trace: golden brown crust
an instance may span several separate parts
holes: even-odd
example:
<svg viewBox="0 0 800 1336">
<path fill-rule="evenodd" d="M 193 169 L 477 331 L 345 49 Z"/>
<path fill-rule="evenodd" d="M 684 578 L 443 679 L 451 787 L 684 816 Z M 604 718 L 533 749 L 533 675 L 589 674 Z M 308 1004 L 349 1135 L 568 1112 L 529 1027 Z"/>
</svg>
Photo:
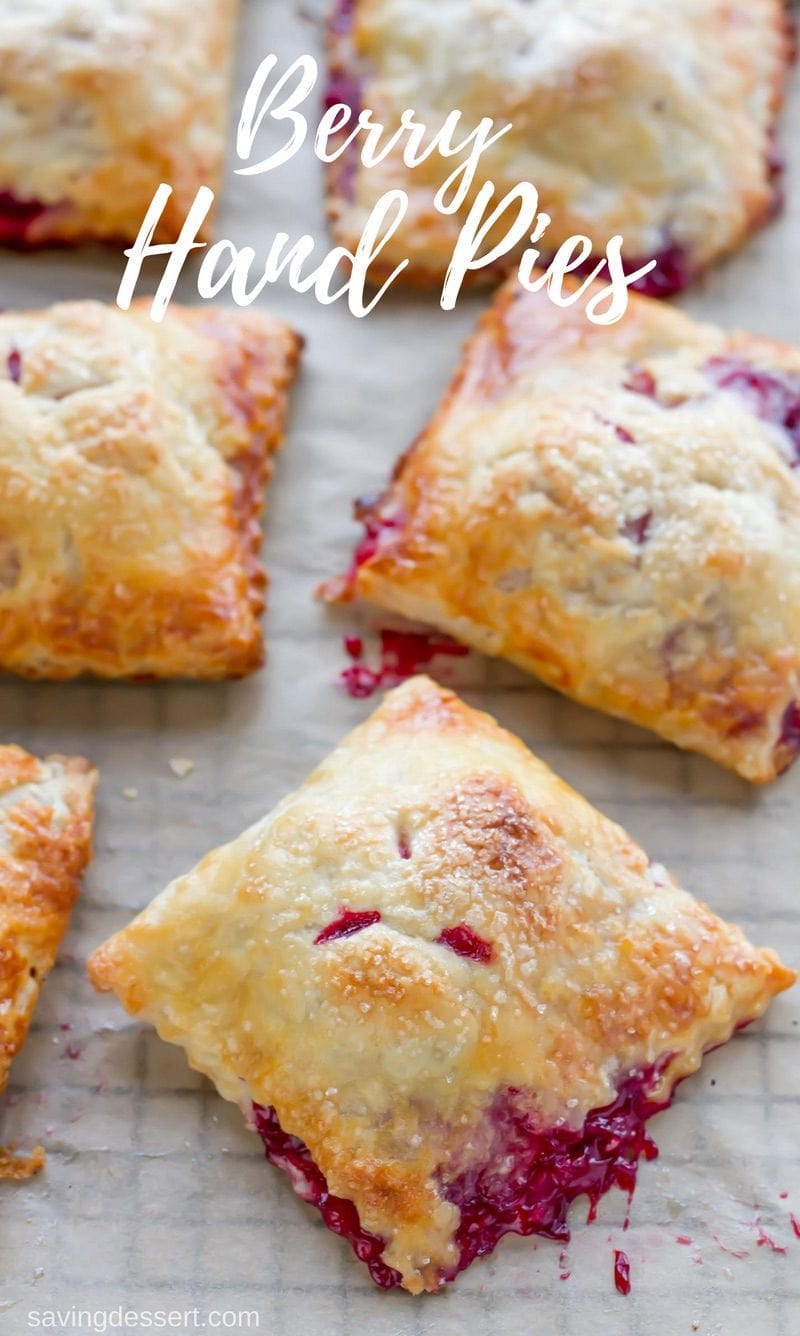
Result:
<svg viewBox="0 0 800 1336">
<path fill-rule="evenodd" d="M 85 238 L 115 241 L 135 239 L 156 188 L 163 182 L 174 187 L 155 237 L 164 242 L 176 240 L 197 190 L 203 185 L 219 190 L 239 0 L 201 0 L 191 5 L 174 5 L 171 0 L 140 0 L 136 5 L 84 0 L 80 6 L 66 6 L 58 0 L 27 0 L 23 6 L 6 6 L 0 25 L 0 238 L 24 246 L 77 242 Z"/>
<path fill-rule="evenodd" d="M 90 857 L 93 796 L 98 772 L 82 757 L 51 756 L 41 761 L 13 745 L 0 746 L 0 1093 L 5 1088 L 10 1064 L 24 1042 L 40 990 L 54 962 L 79 890 L 81 877 Z M 0 1177 L 25 1177 L 41 1168 L 44 1155 L 38 1147 L 27 1160 L 0 1152 Z"/>
<path fill-rule="evenodd" d="M 580 1127 L 589 1109 L 605 1106 L 626 1074 L 664 1059 L 661 1094 L 699 1065 L 705 1048 L 727 1040 L 738 1023 L 759 1016 L 796 975 L 688 895 L 618 827 L 600 815 L 498 725 L 421 677 L 388 694 L 380 708 L 339 746 L 296 793 L 232 843 L 210 853 L 89 959 L 94 986 L 117 994 L 128 1011 L 152 1022 L 164 1038 L 185 1046 L 191 1064 L 211 1077 L 223 1096 L 243 1105 L 274 1105 L 283 1128 L 306 1142 L 334 1194 L 354 1201 L 363 1227 L 387 1241 L 384 1256 L 410 1290 L 434 1289 L 456 1256 L 457 1213 L 442 1185 L 476 1153 L 482 1119 L 495 1094 L 509 1088 L 526 1092 L 543 1121 Z M 439 940 L 444 930 L 465 924 L 492 949 L 490 960 L 467 960 Z M 381 915 L 354 935 L 318 940 L 344 907 Z"/>
<path fill-rule="evenodd" d="M 220 678 L 250 673 L 264 661 L 259 614 L 267 578 L 257 559 L 263 489 L 281 441 L 289 391 L 302 342 L 285 324 L 261 313 L 172 307 L 162 326 L 153 323 L 143 302 L 126 313 L 96 302 L 73 302 L 40 312 L 0 314 L 0 468 L 0 666 L 30 677 L 68 678 L 87 671 L 104 676 Z"/>
<path fill-rule="evenodd" d="M 800 353 L 786 345 L 698 325 L 677 311 L 635 296 L 623 321 L 606 329 L 588 322 L 581 303 L 566 310 L 508 283 L 481 321 L 438 412 L 396 470 L 386 494 L 362 515 L 376 539 L 346 580 L 327 585 L 327 598 L 360 596 L 396 612 L 431 623 L 483 651 L 506 657 L 583 703 L 651 728 L 681 746 L 700 751 L 755 782 L 772 780 L 790 760 L 795 745 L 781 740 L 800 691 L 800 476 L 795 465 L 797 446 L 770 406 L 785 393 L 788 423 L 793 393 L 800 404 Z"/>
<path fill-rule="evenodd" d="M 46 1159 L 43 1147 L 37 1145 L 30 1154 L 16 1154 L 14 1147 L 0 1148 L 0 1179 L 23 1181 L 40 1172 L 44 1167 Z"/>
<path fill-rule="evenodd" d="M 411 260 L 399 280 L 416 288 L 441 284 L 468 207 L 485 180 L 496 185 L 498 199 L 522 180 L 534 183 L 551 223 L 540 246 L 548 253 L 575 235 L 587 236 L 600 256 L 611 236 L 621 233 L 632 268 L 655 255 L 684 270 L 679 285 L 737 246 L 776 209 L 774 129 L 792 53 L 791 26 L 782 0 L 755 0 L 745 8 L 713 0 L 673 0 L 667 20 L 661 0 L 612 0 L 599 11 L 594 0 L 578 0 L 566 9 L 560 0 L 521 5 L 514 0 L 470 0 L 466 7 L 461 0 L 356 0 L 338 7 L 329 35 L 330 101 L 345 100 L 374 110 L 376 120 L 395 128 L 404 109 L 411 107 L 426 125 L 439 128 L 455 107 L 464 113 L 464 134 L 486 116 L 514 128 L 485 154 L 466 205 L 452 216 L 436 210 L 433 196 L 459 159 L 441 160 L 438 154 L 409 170 L 397 151 L 376 166 L 364 168 L 353 149 L 326 168 L 328 217 L 338 242 L 353 247 L 377 198 L 387 189 L 405 189 L 411 204 L 406 218 L 371 272 L 375 282 L 383 281 L 404 257 Z M 469 276 L 471 281 L 489 281 L 511 265 L 520 248 L 490 268 Z M 486 246 L 503 236 L 498 228 Z"/>
</svg>

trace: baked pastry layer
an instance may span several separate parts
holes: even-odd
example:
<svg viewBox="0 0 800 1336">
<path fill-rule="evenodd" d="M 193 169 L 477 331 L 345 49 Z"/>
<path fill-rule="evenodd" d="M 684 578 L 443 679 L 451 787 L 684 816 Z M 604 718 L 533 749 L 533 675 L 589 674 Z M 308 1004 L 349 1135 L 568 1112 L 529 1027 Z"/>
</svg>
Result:
<svg viewBox="0 0 800 1336">
<path fill-rule="evenodd" d="M 706 1048 L 727 1041 L 736 1026 L 762 1014 L 772 996 L 795 979 L 770 951 L 757 949 L 684 891 L 617 827 L 592 808 L 495 722 L 419 676 L 387 695 L 379 709 L 337 747 L 301 788 L 233 842 L 212 852 L 90 957 L 89 972 L 97 988 L 114 991 L 130 1013 L 150 1021 L 255 1122 L 271 1158 L 289 1173 L 300 1196 L 319 1205 L 330 1228 L 349 1237 L 379 1284 L 434 1290 L 509 1231 L 565 1236 L 567 1203 L 584 1190 L 598 1196 L 616 1181 L 630 1186 L 639 1154 L 653 1154 L 642 1121 L 665 1103 L 675 1082 L 696 1069 Z"/>
<path fill-rule="evenodd" d="M 466 207 L 486 180 L 495 183 L 497 201 L 522 180 L 534 183 L 551 224 L 539 246 L 547 254 L 576 234 L 588 237 L 600 257 L 612 235 L 621 234 L 630 271 L 655 257 L 659 267 L 643 281 L 643 289 L 659 296 L 683 286 L 717 258 L 735 247 L 777 207 L 774 127 L 792 47 L 783 0 L 754 0 L 743 6 L 713 0 L 605 0 L 534 0 L 343 0 L 331 25 L 328 102 L 373 109 L 376 120 L 395 129 L 407 107 L 434 133 L 456 108 L 464 114 L 456 143 L 486 117 L 514 127 L 484 154 Z M 434 196 L 460 159 L 432 154 L 421 166 L 405 167 L 400 148 L 375 167 L 364 168 L 354 147 L 328 169 L 328 210 L 337 241 L 353 247 L 376 200 L 387 189 L 407 190 L 411 205 L 405 222 L 383 250 L 380 266 L 388 272 L 406 256 L 412 261 L 400 281 L 437 284 L 446 272 L 467 208 L 449 216 L 435 210 Z M 492 236 L 499 241 L 511 216 Z"/>
<path fill-rule="evenodd" d="M 14 745 L 0 746 L 0 1094 L 5 1087 L 11 1062 L 23 1045 L 42 985 L 54 963 L 91 851 L 91 830 L 96 772 L 84 758 L 52 756 L 41 761 Z M 21 1177 L 43 1165 L 43 1152 L 38 1148 L 30 1159 L 22 1159 L 0 1149 L 0 1177 Z"/>
<path fill-rule="evenodd" d="M 682 747 L 700 751 L 752 781 L 770 781 L 791 763 L 800 745 L 800 354 L 784 344 L 702 325 L 649 299 L 634 296 L 622 322 L 607 328 L 591 325 L 580 306 L 558 309 L 543 293 L 531 294 L 507 284 L 480 323 L 438 412 L 397 468 L 384 496 L 358 508 L 367 529 L 348 578 L 327 585 L 329 599 L 360 595 L 376 604 L 434 625 L 482 651 L 510 659 L 581 702 L 653 729 Z"/>
<path fill-rule="evenodd" d="M 87 671 L 100 675 L 216 678 L 246 674 L 264 661 L 259 617 L 266 577 L 257 559 L 263 487 L 271 470 L 271 456 L 281 443 L 287 398 L 301 343 L 288 326 L 261 313 L 171 307 L 164 324 L 153 323 L 143 302 L 129 312 L 90 301 L 61 304 L 42 311 L 0 314 L 0 667 L 33 677 L 67 678 Z"/>
<path fill-rule="evenodd" d="M 0 7 L 0 243 L 29 247 L 87 239 L 134 240 L 156 188 L 163 182 L 174 187 L 156 235 L 161 242 L 175 240 L 199 186 L 219 187 L 227 126 L 227 108 L 238 0 L 199 0 L 189 5 L 166 0 L 4 0 Z"/>
</svg>

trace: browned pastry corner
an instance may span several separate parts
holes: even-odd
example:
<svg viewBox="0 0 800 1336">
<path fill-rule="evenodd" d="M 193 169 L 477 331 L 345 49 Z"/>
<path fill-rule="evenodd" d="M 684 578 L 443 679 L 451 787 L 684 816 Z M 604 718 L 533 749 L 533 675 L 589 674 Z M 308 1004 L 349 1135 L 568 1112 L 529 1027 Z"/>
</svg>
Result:
<svg viewBox="0 0 800 1336">
<path fill-rule="evenodd" d="M 358 509 L 366 531 L 348 575 L 326 586 L 328 599 L 359 596 L 397 613 L 427 622 L 482 651 L 507 658 L 582 703 L 652 729 L 680 746 L 701 752 L 753 782 L 769 781 L 788 767 L 800 747 L 800 351 L 740 332 L 730 335 L 651 300 L 634 296 L 625 318 L 610 328 L 589 323 L 581 303 L 565 309 L 507 283 L 483 317 L 436 415 L 397 467 L 385 494 Z"/>
<path fill-rule="evenodd" d="M 98 775 L 89 762 L 80 757 L 51 756 L 41 761 L 14 745 L 0 746 L 0 1094 L 5 1089 L 11 1062 L 22 1047 L 43 984 L 53 964 L 79 890 L 81 877 L 90 859 L 94 791 Z M 21 1178 L 37 1171 L 44 1164 L 44 1152 L 38 1146 L 30 1156 L 19 1156 L 0 1148 L 0 1178 Z"/>
<path fill-rule="evenodd" d="M 128 1012 L 149 1021 L 243 1110 L 302 1199 L 318 1206 L 330 1228 L 349 1239 L 379 1285 L 433 1291 L 490 1248 L 507 1229 L 564 1238 L 569 1201 L 587 1191 L 596 1199 L 615 1182 L 630 1187 L 639 1155 L 650 1157 L 643 1121 L 668 1102 L 675 1083 L 696 1070 L 706 1050 L 728 1040 L 739 1025 L 762 1015 L 774 995 L 793 984 L 796 974 L 688 894 L 625 833 L 582 799 L 510 734 L 425 678 L 416 678 L 387 695 L 375 713 L 339 745 L 298 790 L 233 842 L 211 852 L 90 957 L 89 974 L 98 989 L 115 992 Z"/>
<path fill-rule="evenodd" d="M 288 326 L 264 313 L 171 307 L 163 324 L 153 323 L 143 302 L 129 311 L 84 300 L 33 312 L 0 314 L 0 667 L 31 677 L 69 678 L 85 672 L 107 677 L 184 677 L 209 679 L 240 676 L 260 667 L 264 657 L 259 615 L 267 579 L 258 559 L 263 490 L 282 439 L 289 390 L 297 367 L 301 340 Z"/>
</svg>

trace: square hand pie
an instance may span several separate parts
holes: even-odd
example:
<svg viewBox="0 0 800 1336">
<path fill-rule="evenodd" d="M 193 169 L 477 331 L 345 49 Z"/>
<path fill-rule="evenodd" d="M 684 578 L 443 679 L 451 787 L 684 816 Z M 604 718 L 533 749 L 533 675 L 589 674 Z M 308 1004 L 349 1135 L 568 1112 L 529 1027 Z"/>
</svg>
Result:
<svg viewBox="0 0 800 1336">
<path fill-rule="evenodd" d="M 698 1068 L 704 1051 L 725 1041 L 796 978 L 770 951 L 753 948 L 738 929 L 720 921 L 495 722 L 419 676 L 386 696 L 380 708 L 336 748 L 299 790 L 233 842 L 212 852 L 91 957 L 88 970 L 97 988 L 115 991 L 128 1011 L 153 1023 L 162 1037 L 185 1047 L 191 1064 L 241 1107 L 263 1139 L 268 1158 L 289 1174 L 296 1193 L 319 1208 L 328 1227 L 347 1238 L 380 1286 L 434 1291 L 511 1232 L 566 1239 L 568 1204 L 585 1192 L 594 1202 L 614 1184 L 632 1191 L 638 1158 L 656 1155 L 644 1120 L 668 1103 L 675 1083 Z"/>
<path fill-rule="evenodd" d="M 144 304 L 129 312 L 89 301 L 58 305 L 43 311 L 0 314 L 0 667 L 32 677 L 68 678 L 76 675 L 217 678 L 246 674 L 264 661 L 259 617 L 266 577 L 257 559 L 261 535 L 258 520 L 272 453 L 281 443 L 287 395 L 299 353 L 299 339 L 286 325 L 263 314 L 172 308 L 162 326 L 151 321 Z"/>
<path fill-rule="evenodd" d="M 554 251 L 574 234 L 587 236 L 600 256 L 612 236 L 621 233 L 630 270 L 655 257 L 659 266 L 641 282 L 644 290 L 660 295 L 684 286 L 770 216 L 779 203 L 774 129 L 792 48 L 783 0 L 751 0 L 738 6 L 714 0 L 555 0 L 437 0 L 342 0 L 331 26 L 328 102 L 373 110 L 376 120 L 394 130 L 408 107 L 433 135 L 455 109 L 463 115 L 454 141 L 461 141 L 486 117 L 513 128 L 484 152 L 466 206 L 447 216 L 434 209 L 435 194 L 464 155 L 443 159 L 437 151 L 413 169 L 403 165 L 402 147 L 373 168 L 363 167 L 356 144 L 328 169 L 328 210 L 337 241 L 353 247 L 376 200 L 390 188 L 409 193 L 409 213 L 380 256 L 387 273 L 406 256 L 411 262 L 401 281 L 438 285 L 446 271 L 467 209 L 486 180 L 496 185 L 495 203 L 522 180 L 535 184 L 551 223 L 539 246 Z"/>
<path fill-rule="evenodd" d="M 40 761 L 15 745 L 0 746 L 0 1094 L 5 1089 L 10 1063 L 23 1045 L 42 985 L 53 965 L 79 889 L 80 878 L 90 858 L 93 795 L 98 773 L 81 757 L 52 756 Z M 0 1148 L 0 1177 L 24 1177 L 42 1167 L 45 1157 L 40 1147 L 28 1158 L 18 1157 Z"/>
<path fill-rule="evenodd" d="M 625 317 L 613 327 L 592 326 L 580 308 L 559 309 L 542 293 L 531 295 L 508 284 L 480 323 L 440 409 L 398 466 L 387 492 L 357 509 L 367 528 L 349 576 L 322 591 L 330 600 L 357 594 L 388 609 L 427 622 L 482 651 L 507 658 L 578 701 L 654 730 L 680 746 L 700 751 L 752 781 L 770 781 L 791 763 L 800 743 L 800 352 L 784 345 L 706 326 L 646 298 L 633 297 Z"/>
<path fill-rule="evenodd" d="M 175 240 L 198 189 L 203 185 L 218 190 L 223 158 L 238 0 L 196 0 L 190 5 L 161 0 L 0 0 L 0 243 L 29 247 L 94 239 L 110 241 L 134 240 L 159 183 L 174 187 L 155 238 L 164 242 Z"/>
</svg>

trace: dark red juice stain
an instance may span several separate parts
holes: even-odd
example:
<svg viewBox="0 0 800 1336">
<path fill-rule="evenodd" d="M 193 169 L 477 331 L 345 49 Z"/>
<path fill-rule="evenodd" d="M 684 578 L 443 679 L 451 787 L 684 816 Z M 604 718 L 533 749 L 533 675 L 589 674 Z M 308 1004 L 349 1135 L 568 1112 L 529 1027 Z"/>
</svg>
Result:
<svg viewBox="0 0 800 1336">
<path fill-rule="evenodd" d="M 372 668 L 362 662 L 363 644 L 358 636 L 345 636 L 345 649 L 353 662 L 340 673 L 340 680 L 351 697 L 368 698 L 380 689 L 397 685 L 430 664 L 437 656 L 462 657 L 469 653 L 468 648 L 439 633 L 421 633 L 382 629 L 380 633 L 380 655 L 377 667 Z"/>
<path fill-rule="evenodd" d="M 493 956 L 493 945 L 478 936 L 467 924 L 461 924 L 451 927 L 445 928 L 436 940 L 440 944 L 445 945 L 457 955 L 481 963 L 489 963 Z"/>
<path fill-rule="evenodd" d="M 629 1259 L 626 1253 L 619 1250 L 615 1250 L 614 1255 L 614 1280 L 617 1291 L 621 1294 L 626 1296 L 630 1294 L 631 1289 L 630 1272 L 630 1264 Z"/>
<path fill-rule="evenodd" d="M 336 918 L 319 932 L 314 939 L 314 944 L 319 945 L 350 936 L 380 921 L 381 915 L 378 910 L 366 911 L 355 911 L 344 907 Z"/>
<path fill-rule="evenodd" d="M 794 1213 L 790 1213 L 790 1222 L 794 1233 L 797 1238 L 800 1238 L 800 1220 Z"/>
</svg>

